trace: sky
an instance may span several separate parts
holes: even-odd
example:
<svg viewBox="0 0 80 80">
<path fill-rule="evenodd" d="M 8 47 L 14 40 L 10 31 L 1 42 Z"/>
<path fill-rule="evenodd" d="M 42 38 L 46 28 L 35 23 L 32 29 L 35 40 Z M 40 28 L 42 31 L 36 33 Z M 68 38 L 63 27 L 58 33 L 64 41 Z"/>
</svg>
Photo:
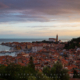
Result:
<svg viewBox="0 0 80 80">
<path fill-rule="evenodd" d="M 57 33 L 59 37 L 61 39 L 69 39 L 73 38 L 80 37 L 80 0 L 0 0 L 0 38 L 49 38 L 56 37 Z"/>
</svg>

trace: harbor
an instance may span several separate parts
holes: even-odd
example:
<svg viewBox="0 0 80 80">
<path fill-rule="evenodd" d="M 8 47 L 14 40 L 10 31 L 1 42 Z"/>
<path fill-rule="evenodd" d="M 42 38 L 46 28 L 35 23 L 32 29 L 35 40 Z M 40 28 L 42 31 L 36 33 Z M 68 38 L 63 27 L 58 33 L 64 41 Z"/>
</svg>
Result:
<svg viewBox="0 0 80 80">
<path fill-rule="evenodd" d="M 12 48 L 11 47 L 3 45 L 0 44 L 0 52 L 3 51 L 8 51 Z"/>
</svg>

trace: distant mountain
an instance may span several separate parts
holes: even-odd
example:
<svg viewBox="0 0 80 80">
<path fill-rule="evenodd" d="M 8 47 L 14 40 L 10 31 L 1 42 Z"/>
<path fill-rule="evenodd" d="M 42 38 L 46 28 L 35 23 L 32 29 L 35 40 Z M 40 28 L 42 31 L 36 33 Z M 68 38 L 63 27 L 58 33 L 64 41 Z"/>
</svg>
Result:
<svg viewBox="0 0 80 80">
<path fill-rule="evenodd" d="M 64 49 L 74 49 L 78 47 L 80 47 L 80 37 L 78 38 L 74 38 L 70 41 L 68 41 L 67 45 L 66 43 Z"/>
</svg>

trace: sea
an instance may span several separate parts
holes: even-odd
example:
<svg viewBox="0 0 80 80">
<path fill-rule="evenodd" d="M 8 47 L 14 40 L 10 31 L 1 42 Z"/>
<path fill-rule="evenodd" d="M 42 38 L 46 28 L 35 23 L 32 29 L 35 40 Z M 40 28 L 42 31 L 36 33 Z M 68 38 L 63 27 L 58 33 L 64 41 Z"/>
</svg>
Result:
<svg viewBox="0 0 80 80">
<path fill-rule="evenodd" d="M 44 40 L 48 41 L 50 39 L 44 38 L 41 38 L 37 39 L 0 39 L 0 45 L 3 41 L 4 43 L 7 42 L 27 42 L 40 41 Z M 69 41 L 69 39 L 61 39 L 62 43 L 63 42 Z"/>
<path fill-rule="evenodd" d="M 10 47 L 1 45 L 1 43 L 2 43 L 5 42 L 3 43 L 10 42 L 32 42 L 45 40 L 47 41 L 49 39 L 45 38 L 47 39 L 39 38 L 41 39 L 0 39 L 0 51 L 9 51 L 10 49 Z M 0 56 L 6 56 L 4 55 L 14 56 L 17 54 L 15 53 L 0 53 Z M 69 41 L 70 40 L 64 39 L 60 40 L 63 42 Z"/>
<path fill-rule="evenodd" d="M 47 40 L 49 39 L 45 39 L 39 38 L 41 39 L 0 39 L 0 43 L 5 42 L 3 43 L 8 42 L 29 42 L 38 41 Z"/>
</svg>

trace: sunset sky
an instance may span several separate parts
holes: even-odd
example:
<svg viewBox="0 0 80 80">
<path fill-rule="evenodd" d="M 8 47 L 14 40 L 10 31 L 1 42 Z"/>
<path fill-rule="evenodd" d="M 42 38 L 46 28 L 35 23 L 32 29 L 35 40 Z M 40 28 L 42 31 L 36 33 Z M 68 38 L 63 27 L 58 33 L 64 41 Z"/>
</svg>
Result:
<svg viewBox="0 0 80 80">
<path fill-rule="evenodd" d="M 0 38 L 44 38 L 55 37 L 56 34 L 60 35 L 59 36 L 59 38 L 68 39 L 76 37 L 79 37 L 80 35 L 80 0 L 0 0 Z"/>
</svg>

